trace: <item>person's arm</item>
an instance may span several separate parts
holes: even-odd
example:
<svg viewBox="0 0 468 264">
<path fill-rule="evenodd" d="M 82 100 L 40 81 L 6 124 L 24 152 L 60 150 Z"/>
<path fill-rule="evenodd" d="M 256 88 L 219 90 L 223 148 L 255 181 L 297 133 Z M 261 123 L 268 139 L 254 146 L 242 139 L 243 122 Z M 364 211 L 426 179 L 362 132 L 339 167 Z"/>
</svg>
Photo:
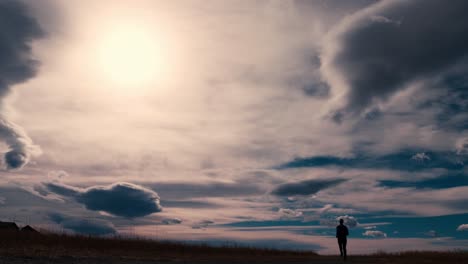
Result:
<svg viewBox="0 0 468 264">
<path fill-rule="evenodd" d="M 349 234 L 348 229 L 349 228 L 345 227 L 345 233 L 347 237 Z"/>
<path fill-rule="evenodd" d="M 338 238 L 339 232 L 339 227 L 336 227 L 336 238 Z"/>
</svg>

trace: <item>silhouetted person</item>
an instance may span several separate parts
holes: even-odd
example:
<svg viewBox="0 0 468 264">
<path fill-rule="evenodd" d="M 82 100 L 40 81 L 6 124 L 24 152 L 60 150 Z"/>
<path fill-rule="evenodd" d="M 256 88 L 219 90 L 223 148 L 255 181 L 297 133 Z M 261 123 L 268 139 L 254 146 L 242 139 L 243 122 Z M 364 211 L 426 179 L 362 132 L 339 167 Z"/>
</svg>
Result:
<svg viewBox="0 0 468 264">
<path fill-rule="evenodd" d="M 340 219 L 340 226 L 339 224 L 336 228 L 336 238 L 337 238 L 341 256 L 346 260 L 347 254 L 346 246 L 347 244 L 347 237 L 349 233 L 348 230 L 348 228 L 343 224 L 344 220 L 342 219 Z"/>
</svg>

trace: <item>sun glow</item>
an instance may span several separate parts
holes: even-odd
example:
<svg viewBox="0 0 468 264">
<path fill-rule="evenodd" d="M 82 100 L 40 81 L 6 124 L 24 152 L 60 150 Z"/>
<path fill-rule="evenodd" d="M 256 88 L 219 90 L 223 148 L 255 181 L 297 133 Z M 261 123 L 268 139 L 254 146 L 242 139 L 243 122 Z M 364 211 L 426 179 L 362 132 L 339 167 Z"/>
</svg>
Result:
<svg viewBox="0 0 468 264">
<path fill-rule="evenodd" d="M 112 28 L 108 30 L 100 37 L 99 44 L 96 50 L 96 55 L 98 70 L 101 77 L 112 82 L 114 86 L 132 90 L 137 89 L 141 89 L 151 84 L 160 79 L 166 65 L 164 65 L 166 60 L 165 55 L 167 51 L 164 46 L 161 40 L 157 38 L 154 31 L 142 25 L 125 25 Z"/>
</svg>

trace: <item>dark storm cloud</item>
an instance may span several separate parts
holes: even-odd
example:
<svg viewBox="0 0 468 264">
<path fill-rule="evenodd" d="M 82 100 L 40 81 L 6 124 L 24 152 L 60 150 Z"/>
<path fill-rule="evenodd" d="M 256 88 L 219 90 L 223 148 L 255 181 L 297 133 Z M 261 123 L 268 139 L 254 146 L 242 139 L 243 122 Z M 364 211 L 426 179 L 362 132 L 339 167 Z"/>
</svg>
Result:
<svg viewBox="0 0 468 264">
<path fill-rule="evenodd" d="M 4 99 L 10 92 L 12 86 L 26 81 L 35 76 L 38 62 L 32 58 L 32 51 L 31 44 L 33 40 L 43 37 L 44 33 L 36 20 L 30 16 L 26 7 L 20 1 L 0 0 L 0 139 L 4 141 L 10 148 L 4 157 L 5 166 L 9 169 L 18 169 L 22 167 L 27 163 L 34 152 L 38 151 L 38 147 L 33 145 L 32 141 L 22 128 L 8 120 L 3 110 Z"/>
<path fill-rule="evenodd" d="M 68 197 L 71 197 L 78 202 L 84 205 L 88 210 L 103 211 L 118 216 L 132 218 L 145 216 L 154 213 L 162 211 L 162 208 L 160 204 L 160 199 L 157 193 L 151 190 L 135 184 L 121 182 L 106 186 L 95 186 L 84 189 L 81 189 L 62 184 L 50 182 L 51 183 L 44 183 L 48 190 L 57 194 Z"/>
<path fill-rule="evenodd" d="M 379 183 L 380 186 L 391 188 L 404 188 L 427 189 L 440 189 L 456 187 L 464 186 L 468 186 L 468 175 L 461 173 L 456 173 L 452 174 L 448 174 L 433 178 L 416 181 L 407 181 L 385 180 L 380 180 Z"/>
<path fill-rule="evenodd" d="M 314 194 L 324 189 L 326 189 L 346 181 L 347 180 L 341 179 L 333 179 L 327 180 L 315 179 L 313 180 L 309 180 L 292 183 L 288 183 L 280 185 L 272 191 L 272 194 L 280 196 L 305 195 L 309 195 Z"/>
<path fill-rule="evenodd" d="M 458 63 L 468 55 L 468 17 L 466 13 L 468 2 L 463 0 L 456 0 L 448 2 L 437 0 L 418 0 L 414 1 L 383 1 L 344 20 L 333 32 L 324 46 L 322 71 L 332 83 L 334 78 L 341 79 L 348 87 L 344 112 L 360 113 L 373 103 L 385 100 L 413 81 L 427 78 L 445 71 Z"/>
<path fill-rule="evenodd" d="M 95 235 L 103 235 L 116 234 L 117 232 L 114 226 L 110 223 L 106 221 L 97 219 L 81 219 L 68 216 L 56 213 L 49 213 L 49 219 L 55 223 L 60 225 L 64 228 L 80 234 Z"/>
<path fill-rule="evenodd" d="M 464 164 L 468 161 L 466 157 L 461 157 L 454 152 L 438 152 L 411 150 L 401 150 L 401 151 L 380 156 L 358 155 L 356 157 L 344 158 L 333 156 L 315 156 L 304 158 L 298 158 L 280 165 L 275 168 L 280 170 L 296 168 L 317 167 L 338 166 L 336 167 L 355 168 L 382 169 L 388 169 L 406 171 L 420 171 L 428 169 L 441 168 L 454 171 L 459 171 L 465 168 Z"/>
</svg>

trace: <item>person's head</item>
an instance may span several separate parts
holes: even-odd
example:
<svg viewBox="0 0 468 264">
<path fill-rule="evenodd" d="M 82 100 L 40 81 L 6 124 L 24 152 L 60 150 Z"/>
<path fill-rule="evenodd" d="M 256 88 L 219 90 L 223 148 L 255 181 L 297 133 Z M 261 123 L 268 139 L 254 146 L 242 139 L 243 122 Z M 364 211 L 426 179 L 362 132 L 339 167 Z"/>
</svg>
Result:
<svg viewBox="0 0 468 264">
<path fill-rule="evenodd" d="M 343 224 L 344 222 L 343 218 L 342 220 L 341 218 L 339 221 L 340 224 Z"/>
</svg>

